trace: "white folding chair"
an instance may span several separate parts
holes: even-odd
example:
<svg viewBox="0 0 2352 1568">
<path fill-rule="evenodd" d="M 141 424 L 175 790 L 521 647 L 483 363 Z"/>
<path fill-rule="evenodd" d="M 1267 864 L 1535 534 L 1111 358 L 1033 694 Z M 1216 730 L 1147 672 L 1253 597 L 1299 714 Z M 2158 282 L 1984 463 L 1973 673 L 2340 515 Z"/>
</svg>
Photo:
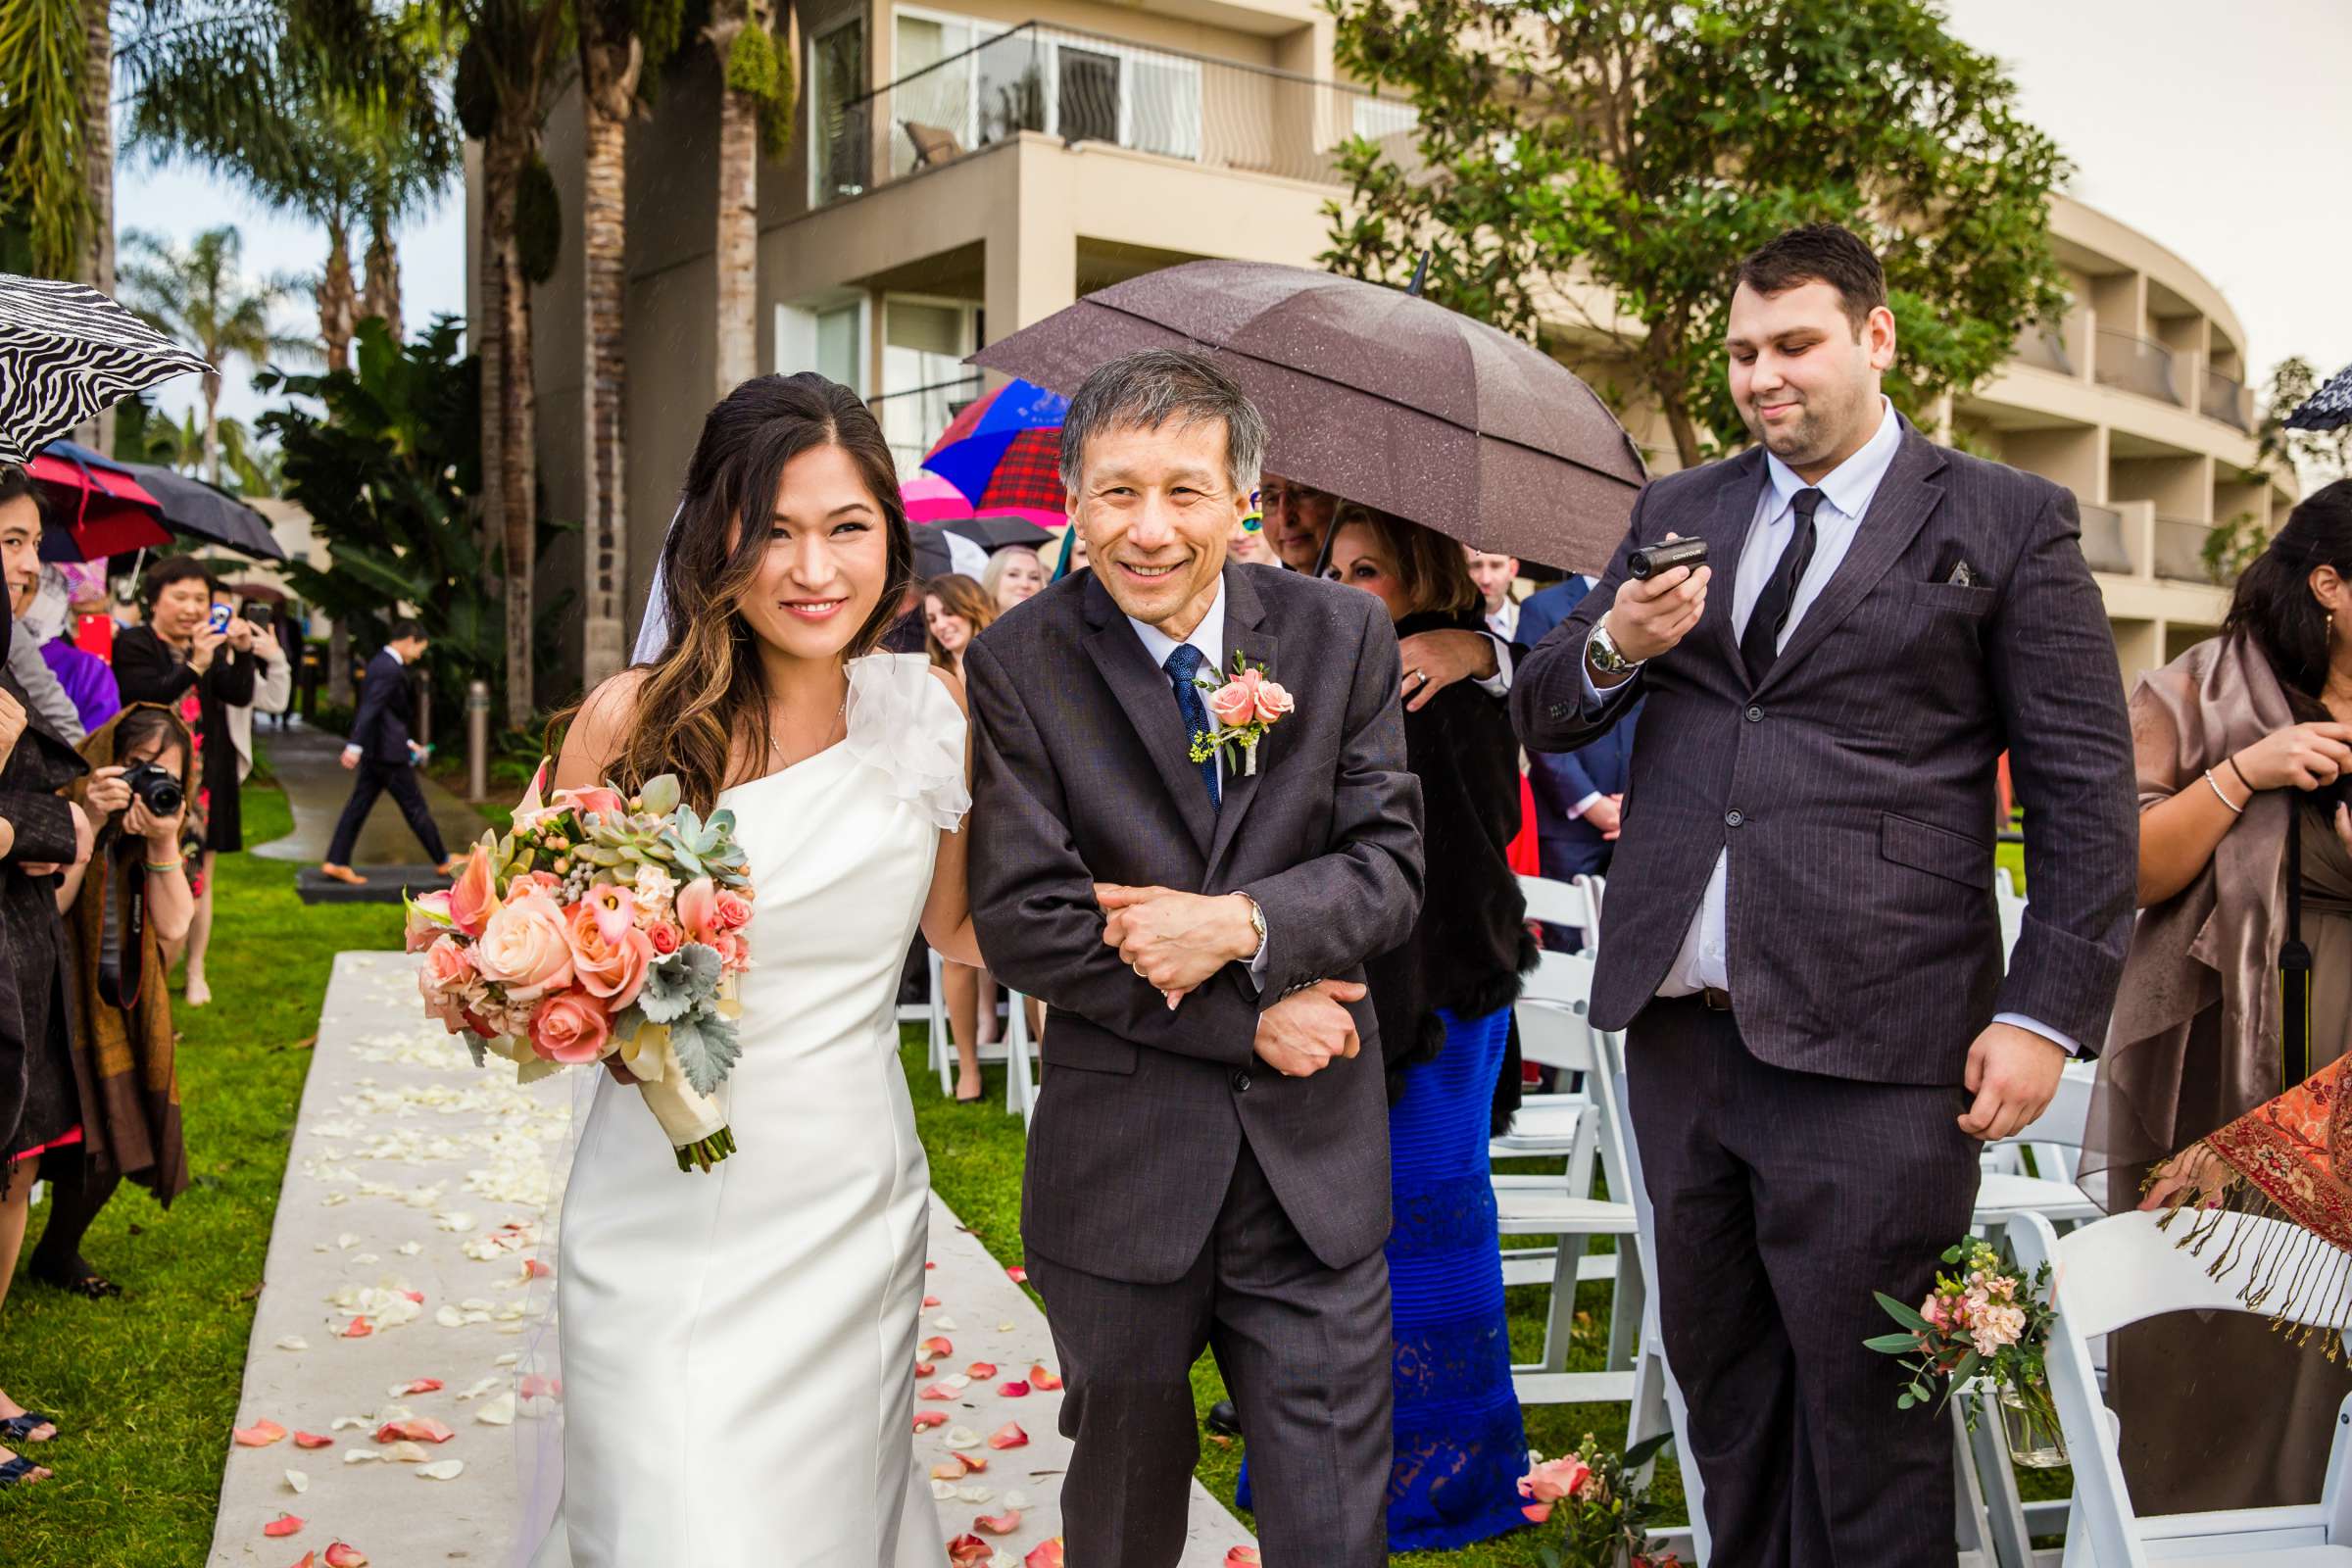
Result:
<svg viewBox="0 0 2352 1568">
<path fill-rule="evenodd" d="M 1002 1063 L 1007 1070 L 1005 1110 L 1027 1121 L 1033 1115 L 1043 1060 L 1032 1062 L 1038 1049 L 1029 1029 L 1025 996 L 1008 988 L 1005 1027 L 1002 1040 L 978 1047 L 980 1064 Z M 952 1096 L 957 1061 L 944 997 L 944 960 L 935 950 L 928 954 L 929 983 L 929 1061 L 938 1077 L 942 1098 Z"/>
<path fill-rule="evenodd" d="M 1571 1092 L 1525 1096 L 1506 1132 L 1490 1141 L 1492 1158 L 1562 1157 L 1568 1160 L 1571 1183 L 1577 1183 L 1581 1163 L 1582 1183 L 1578 1190 L 1589 1190 L 1592 1152 L 1595 1139 L 1592 1098 L 1579 1087 Z M 1587 932 L 1587 954 L 1591 954 L 1597 907 L 1595 892 L 1598 880 L 1581 876 L 1568 883 L 1537 876 L 1518 877 L 1529 920 L 1577 927 Z"/>
<path fill-rule="evenodd" d="M 2056 1095 L 2038 1118 L 2012 1138 L 1987 1149 L 1973 1221 L 1977 1229 L 1990 1232 L 2025 1212 L 2037 1212 L 2060 1226 L 2098 1218 L 2101 1211 L 2074 1181 L 2085 1136 L 2096 1076 L 2095 1062 L 2072 1062 L 2064 1069 Z M 2019 1155 L 2031 1150 L 2035 1169 L 2028 1171 Z"/>
<path fill-rule="evenodd" d="M 2007 867 L 1996 867 L 1994 873 L 1994 891 L 2003 946 L 2005 964 L 2021 936 L 2027 901 L 2017 890 L 2013 876 Z"/>
<path fill-rule="evenodd" d="M 2315 1504 L 2141 1517 L 2133 1508 L 2117 1452 L 2117 1421 L 2103 1401 L 2089 1342 L 2133 1323 L 2180 1310 L 2247 1312 L 2241 1297 L 2258 1258 L 2266 1276 L 2290 1281 L 2307 1262 L 2313 1274 L 2332 1273 L 2342 1257 L 2329 1244 L 2285 1222 L 2250 1216 L 2227 1218 L 2225 1234 L 2199 1255 L 2179 1248 L 2180 1232 L 2160 1230 L 2158 1215 L 2132 1211 L 2082 1226 L 2062 1237 L 2039 1215 L 2025 1213 L 2012 1224 L 2010 1241 L 2028 1277 L 2044 1260 L 2054 1265 L 2057 1312 L 2046 1355 L 2048 1376 L 2073 1468 L 2076 1498 L 2064 1561 L 2068 1568 L 2141 1568 L 2158 1561 L 2201 1568 L 2352 1568 L 2352 1398 L 2340 1409 L 2321 1501 Z M 2352 1313 L 2337 1292 L 2324 1291 L 2316 1300 L 2266 1301 L 2264 1312 L 2330 1334 L 2352 1327 Z M 2223 1256 L 2232 1263 L 2217 1280 L 2208 1271 Z M 2254 1229 L 2231 1239 L 2240 1224 Z"/>
<path fill-rule="evenodd" d="M 1634 1396 L 1633 1351 L 1644 1298 L 1640 1267 L 1627 1267 L 1623 1254 L 1638 1246 L 1636 1210 L 1627 1199 L 1623 1121 L 1600 1064 L 1595 1035 L 1587 1018 L 1592 962 L 1587 956 L 1545 953 L 1515 1008 L 1524 1059 L 1581 1075 L 1592 1101 L 1592 1149 L 1580 1182 L 1573 1152 L 1559 1176 L 1494 1176 L 1499 1232 L 1504 1236 L 1552 1236 L 1545 1336 L 1540 1360 L 1514 1366 L 1514 1385 L 1522 1403 L 1625 1402 Z M 1606 1371 L 1574 1374 L 1566 1369 L 1574 1329 L 1577 1287 L 1586 1276 L 1587 1244 L 1603 1235 L 1615 1241 L 1610 1347 Z M 1592 1198 L 1590 1162 L 1597 1159 L 1611 1198 Z M 1506 1283 L 1529 1282 L 1509 1265 L 1516 1249 L 1504 1249 Z"/>
</svg>

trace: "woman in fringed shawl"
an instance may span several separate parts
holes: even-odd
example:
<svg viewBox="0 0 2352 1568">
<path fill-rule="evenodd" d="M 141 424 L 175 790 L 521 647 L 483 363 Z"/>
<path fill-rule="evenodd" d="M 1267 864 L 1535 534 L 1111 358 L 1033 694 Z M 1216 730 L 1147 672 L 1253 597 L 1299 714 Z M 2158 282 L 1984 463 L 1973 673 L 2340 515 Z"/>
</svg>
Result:
<svg viewBox="0 0 2352 1568">
<path fill-rule="evenodd" d="M 203 849 L 202 827 L 191 823 L 184 804 L 196 791 L 195 750 L 188 729 L 164 707 L 141 704 L 128 709 L 87 738 L 79 750 L 93 771 L 77 789 L 98 827 L 91 859 L 68 873 L 58 893 L 70 940 L 74 1077 L 83 1136 L 78 1147 L 52 1151 L 43 1169 L 55 1188 L 50 1216 L 28 1265 L 33 1278 L 93 1298 L 121 1294 L 119 1287 L 92 1268 L 78 1250 L 87 1229 L 124 1177 L 140 1183 L 166 1207 L 188 1186 L 164 948 L 186 935 L 195 902 L 186 869 Z M 178 782 L 182 808 L 158 812 L 133 794 L 122 774 L 147 763 Z"/>
<path fill-rule="evenodd" d="M 2186 1201 L 2279 1212 L 2352 1250 L 2352 1188 L 2328 1177 L 2325 1147 L 2307 1141 L 2286 1159 L 2310 1202 L 2282 1204 L 2244 1179 L 2246 1140 L 2232 1124 L 2297 1085 L 2282 1083 L 2280 960 L 2289 878 L 2300 881 L 2303 939 L 2314 955 L 2309 1063 L 2324 1094 L 2352 1039 L 2352 812 L 2342 805 L 2352 781 L 2352 481 L 2337 481 L 2308 498 L 2238 584 L 2224 633 L 2144 677 L 2131 699 L 2141 804 L 2139 916 L 2094 1100 L 2082 1171 L 2084 1189 L 2111 1211 Z M 2173 1315 L 2118 1333 L 2110 1348 L 2111 1397 L 2120 1417 L 2122 1465 L 2140 1507 L 2172 1512 L 2306 1503 L 2318 1498 L 2338 1406 L 2352 1387 L 2352 1368 L 2288 1344 L 2261 1315 Z M 2290 814 L 2300 813 L 2300 862 L 2287 863 Z"/>
</svg>

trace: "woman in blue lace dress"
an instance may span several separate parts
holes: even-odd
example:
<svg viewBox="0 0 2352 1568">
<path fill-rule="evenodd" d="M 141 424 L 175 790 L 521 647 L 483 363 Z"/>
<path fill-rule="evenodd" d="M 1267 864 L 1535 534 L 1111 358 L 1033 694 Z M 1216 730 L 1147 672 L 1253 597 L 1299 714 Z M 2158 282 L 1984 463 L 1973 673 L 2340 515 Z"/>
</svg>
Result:
<svg viewBox="0 0 2352 1568">
<path fill-rule="evenodd" d="M 1515 1483 L 1525 1470 L 1526 1439 L 1511 1377 L 1497 1225 L 1487 1152 L 1494 1089 L 1504 1059 L 1511 1004 L 1537 956 L 1506 850 L 1520 823 L 1518 751 L 1503 705 L 1472 681 L 1449 684 L 1404 714 L 1408 765 L 1423 784 L 1427 873 L 1423 910 L 1406 945 L 1366 966 L 1391 1084 L 1393 1228 L 1387 1247 L 1394 1311 L 1395 1445 L 1387 1521 L 1392 1551 L 1451 1549 L 1525 1526 Z M 1427 630 L 1481 629 L 1480 601 L 1461 545 L 1417 525 L 1349 504 L 1337 515 L 1328 575 L 1382 598 L 1401 639 Z M 1405 671 L 1408 701 L 1417 682 Z"/>
</svg>

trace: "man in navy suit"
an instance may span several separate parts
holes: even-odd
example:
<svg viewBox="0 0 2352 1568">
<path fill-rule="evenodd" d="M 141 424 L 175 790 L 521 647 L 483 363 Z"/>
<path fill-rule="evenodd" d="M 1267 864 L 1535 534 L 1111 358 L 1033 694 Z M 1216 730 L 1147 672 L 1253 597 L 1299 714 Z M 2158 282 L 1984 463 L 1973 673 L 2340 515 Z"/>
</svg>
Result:
<svg viewBox="0 0 2352 1568">
<path fill-rule="evenodd" d="M 416 776 L 415 768 L 426 752 L 410 734 L 415 699 L 408 671 L 427 648 L 427 639 L 415 621 L 405 619 L 394 622 L 389 643 L 368 664 L 355 720 L 340 761 L 359 775 L 339 820 L 321 873 L 352 885 L 365 885 L 367 878 L 349 865 L 356 840 L 379 795 L 389 791 L 434 866 L 447 868 L 451 859 Z"/>
<path fill-rule="evenodd" d="M 1529 776 L 1538 827 L 1542 875 L 1564 882 L 1578 875 L 1604 875 L 1614 853 L 1642 701 L 1638 700 L 1599 736 L 1573 752 L 1529 754 Z M 1532 595 L 1520 606 L 1515 640 L 1522 648 L 1533 648 L 1573 612 L 1593 585 L 1592 578 L 1575 575 Z M 1573 952 L 1583 945 L 1579 928 L 1545 925 L 1545 945 Z"/>
</svg>

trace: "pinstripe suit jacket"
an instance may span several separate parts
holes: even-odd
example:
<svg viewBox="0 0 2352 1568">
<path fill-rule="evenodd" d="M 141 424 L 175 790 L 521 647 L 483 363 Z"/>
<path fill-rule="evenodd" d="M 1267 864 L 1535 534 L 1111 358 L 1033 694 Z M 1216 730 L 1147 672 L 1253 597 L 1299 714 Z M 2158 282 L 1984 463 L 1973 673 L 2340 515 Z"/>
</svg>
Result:
<svg viewBox="0 0 2352 1568">
<path fill-rule="evenodd" d="M 1042 1051 L 1049 1069 L 1027 1146 L 1022 1232 L 1033 1252 L 1102 1277 L 1141 1283 L 1172 1282 L 1198 1260 L 1230 1186 L 1244 1136 L 1299 1235 L 1326 1265 L 1341 1269 L 1380 1249 L 1390 1230 L 1386 1082 L 1370 1001 L 1352 1006 L 1362 1051 L 1306 1078 L 1280 1077 L 1253 1056 L 1257 1014 L 1292 989 L 1324 977 L 1362 981 L 1364 962 L 1403 942 L 1420 908 L 1423 874 L 1421 785 L 1406 768 L 1396 635 L 1377 599 L 1316 579 L 1258 565 L 1226 565 L 1226 649 L 1262 663 L 1293 692 L 1298 709 L 1267 731 L 1254 775 L 1227 777 L 1222 809 L 1211 806 L 1168 680 L 1092 572 L 1065 578 L 991 624 L 965 657 L 975 742 L 969 882 L 979 940 L 994 974 L 1052 1007 Z M 1096 881 L 1207 893 L 1248 892 L 1265 911 L 1269 933 L 1261 992 L 1232 963 L 1172 1010 L 1103 944 Z"/>
<path fill-rule="evenodd" d="M 1718 854 L 1729 853 L 1728 967 L 1741 1036 L 1760 1059 L 1790 1069 L 1885 1083 L 1959 1084 L 1969 1045 L 1998 1010 L 2037 1018 L 2095 1052 L 2104 1039 L 2133 912 L 2137 824 L 2131 740 L 2112 635 L 2081 547 L 2072 493 L 2037 477 L 1936 446 L 1906 425 L 1901 447 L 1847 554 L 1761 684 L 1751 688 L 1733 628 L 1731 584 L 1766 475 L 1762 450 L 1655 480 L 1638 502 L 1628 538 L 1599 586 L 1523 663 L 1512 697 L 1515 721 L 1531 751 L 1585 745 L 1636 693 L 1645 696 L 1595 982 L 1593 1016 L 1604 1028 L 1624 1028 L 1657 991 L 1697 909 Z M 1630 550 L 1672 533 L 1705 538 L 1717 578 L 1701 622 L 1598 707 L 1587 699 L 1582 656 L 1590 631 L 1612 604 Z M 2028 818 L 2029 914 L 2006 976 L 1991 887 L 1996 761 L 2005 748 Z M 1948 580 L 1964 562 L 1976 585 Z"/>
</svg>

